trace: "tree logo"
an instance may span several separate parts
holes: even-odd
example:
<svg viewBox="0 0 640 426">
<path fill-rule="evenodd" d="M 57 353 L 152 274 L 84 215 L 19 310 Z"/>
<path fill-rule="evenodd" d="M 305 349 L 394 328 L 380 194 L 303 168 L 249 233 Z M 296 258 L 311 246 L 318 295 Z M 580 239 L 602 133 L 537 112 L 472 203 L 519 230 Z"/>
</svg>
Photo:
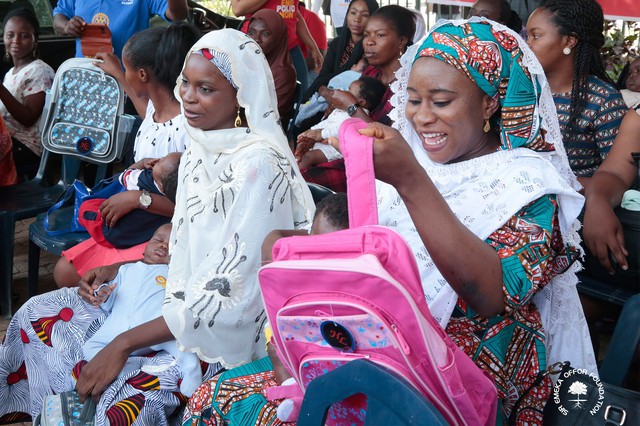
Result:
<svg viewBox="0 0 640 426">
<path fill-rule="evenodd" d="M 583 410 L 588 410 L 591 415 L 595 415 L 602 407 L 604 400 L 604 387 L 599 378 L 594 374 L 589 372 L 585 369 L 569 369 L 561 373 L 554 385 L 552 399 L 548 402 L 553 403 L 563 416 L 567 416 L 572 412 Z"/>
</svg>

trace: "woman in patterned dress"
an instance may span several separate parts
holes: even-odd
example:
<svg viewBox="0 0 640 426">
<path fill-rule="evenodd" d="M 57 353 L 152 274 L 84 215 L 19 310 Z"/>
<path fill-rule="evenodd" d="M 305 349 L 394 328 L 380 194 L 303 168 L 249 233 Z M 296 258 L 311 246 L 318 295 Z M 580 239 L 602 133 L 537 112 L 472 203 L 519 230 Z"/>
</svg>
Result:
<svg viewBox="0 0 640 426">
<path fill-rule="evenodd" d="M 517 424 L 541 424 L 543 408 L 552 388 L 549 376 L 529 392 L 525 392 L 550 362 L 570 360 L 573 365 L 595 372 L 595 361 L 576 289 L 577 217 L 583 203 L 563 149 L 552 98 L 540 65 L 519 36 L 504 26 L 476 19 L 439 23 L 422 43 L 410 48 L 404 56 L 392 97 L 394 129 L 374 122 L 361 132 L 375 138 L 374 157 L 377 182 L 379 222 L 396 230 L 408 241 L 417 261 L 430 311 L 458 346 L 494 379 L 500 400 L 498 417 L 506 421 L 512 413 Z M 260 413 L 260 420 L 277 424 L 274 405 L 254 393 L 264 394 L 264 387 L 273 384 L 274 374 L 263 359 L 245 367 L 243 371 L 229 370 L 219 381 L 206 383 L 195 395 L 209 395 L 209 401 L 190 400 L 185 425 L 212 425 L 223 420 L 232 421 L 245 413 Z M 516 400 L 525 393 L 526 395 L 515 411 Z"/>
<path fill-rule="evenodd" d="M 163 316 L 121 334 L 103 349 L 88 363 L 82 362 L 81 345 L 99 325 L 96 315 L 86 302 L 94 299 L 93 290 L 106 280 L 114 279 L 117 268 L 102 267 L 87 275 L 79 290 L 66 288 L 31 299 L 13 318 L 0 352 L 0 394 L 4 398 L 0 408 L 0 416 L 19 412 L 35 415 L 40 411 L 43 394 L 76 388 L 80 395 L 98 400 L 96 424 L 163 425 L 186 398 L 178 392 L 182 372 L 173 357 L 161 352 L 150 358 L 140 357 L 140 370 L 117 377 L 130 354 L 140 348 L 176 339 L 181 350 L 195 353 L 215 372 L 220 366 L 235 367 L 266 355 L 264 340 L 260 336 L 265 317 L 257 283 L 262 241 L 272 229 L 310 226 L 314 205 L 308 188 L 301 179 L 294 159 L 278 121 L 277 100 L 267 61 L 255 41 L 234 29 L 210 32 L 192 47 L 175 90 L 187 122 L 187 131 L 192 140 L 180 163 L 174 225 L 170 240 L 170 259 Z M 245 108 L 247 126 L 239 118 L 239 108 Z"/>
<path fill-rule="evenodd" d="M 605 158 L 610 150 L 627 109 L 621 95 L 606 74 L 600 51 L 604 43 L 604 19 L 602 9 L 596 0 L 544 0 L 527 21 L 527 42 L 542 65 L 549 82 L 556 106 L 564 143 L 571 167 L 581 184 L 586 187 L 590 178 Z"/>
</svg>

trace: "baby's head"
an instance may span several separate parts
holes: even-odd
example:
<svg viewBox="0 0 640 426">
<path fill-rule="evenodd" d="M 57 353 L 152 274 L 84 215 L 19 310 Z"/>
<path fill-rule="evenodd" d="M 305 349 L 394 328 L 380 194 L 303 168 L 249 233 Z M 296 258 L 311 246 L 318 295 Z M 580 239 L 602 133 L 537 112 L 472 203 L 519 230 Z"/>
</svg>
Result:
<svg viewBox="0 0 640 426">
<path fill-rule="evenodd" d="M 344 193 L 337 193 L 326 196 L 317 204 L 310 234 L 314 235 L 328 233 L 337 231 L 349 228 L 349 222 L 347 202 L 347 195 Z"/>
<path fill-rule="evenodd" d="M 630 63 L 629 69 L 629 73 L 626 80 L 626 88 L 631 91 L 640 92 L 640 56 L 634 60 L 634 61 Z"/>
<path fill-rule="evenodd" d="M 154 181 L 155 181 L 161 191 L 166 195 L 167 185 L 167 179 L 174 174 L 177 176 L 177 171 L 182 153 L 178 152 L 173 152 L 159 159 L 153 166 L 152 172 Z"/>
<path fill-rule="evenodd" d="M 368 61 L 366 57 L 362 56 L 351 68 L 352 71 L 354 71 L 362 73 L 364 70 L 368 65 Z"/>
<path fill-rule="evenodd" d="M 360 106 L 370 111 L 376 108 L 381 102 L 386 91 L 386 86 L 379 80 L 375 78 L 366 76 L 362 76 L 357 80 L 353 81 L 349 87 L 349 92 L 353 95 Z"/>
<path fill-rule="evenodd" d="M 171 224 L 166 224 L 157 228 L 157 229 L 147 244 L 143 253 L 143 263 L 152 265 L 155 264 L 168 264 L 169 258 L 168 251 L 169 241 L 171 230 Z"/>
</svg>

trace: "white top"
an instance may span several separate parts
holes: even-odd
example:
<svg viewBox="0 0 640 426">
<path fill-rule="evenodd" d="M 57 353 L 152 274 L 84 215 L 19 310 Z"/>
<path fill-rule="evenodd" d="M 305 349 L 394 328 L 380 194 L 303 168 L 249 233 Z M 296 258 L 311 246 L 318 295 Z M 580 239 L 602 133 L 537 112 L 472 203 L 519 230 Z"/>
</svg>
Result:
<svg viewBox="0 0 640 426">
<path fill-rule="evenodd" d="M 197 353 L 202 360 L 212 363 L 220 362 L 226 367 L 234 367 L 266 355 L 262 327 L 266 319 L 256 275 L 261 264 L 261 245 L 266 235 L 273 229 L 290 229 L 310 226 L 314 211 L 313 199 L 306 184 L 302 179 L 298 167 L 279 122 L 276 93 L 268 63 L 255 41 L 238 31 L 229 28 L 207 33 L 192 48 L 190 52 L 213 48 L 237 86 L 237 102 L 245 111 L 249 127 L 206 131 L 186 125 L 192 142 L 180 161 L 177 195 L 170 244 L 170 261 L 163 315 L 181 349 Z M 179 93 L 179 84 L 174 93 Z"/>
<path fill-rule="evenodd" d="M 20 103 L 24 104 L 24 100 L 27 96 L 43 92 L 51 88 L 54 77 L 54 72 L 52 68 L 41 60 L 37 59 L 16 72 L 13 66 L 5 75 L 3 83 L 7 89 Z M 0 113 L 13 137 L 21 142 L 32 151 L 36 154 L 40 156 L 43 149 L 39 129 L 39 124 L 41 117 L 30 127 L 25 127 L 12 117 L 6 108 L 4 104 L 0 102 Z"/>
<path fill-rule="evenodd" d="M 147 106 L 145 118 L 141 124 L 135 139 L 134 152 L 134 160 L 138 161 L 145 158 L 161 158 L 172 152 L 183 152 L 189 147 L 190 139 L 184 126 L 185 120 L 182 113 L 164 123 L 158 123 L 154 121 L 154 117 L 155 109 L 150 99 Z"/>
</svg>

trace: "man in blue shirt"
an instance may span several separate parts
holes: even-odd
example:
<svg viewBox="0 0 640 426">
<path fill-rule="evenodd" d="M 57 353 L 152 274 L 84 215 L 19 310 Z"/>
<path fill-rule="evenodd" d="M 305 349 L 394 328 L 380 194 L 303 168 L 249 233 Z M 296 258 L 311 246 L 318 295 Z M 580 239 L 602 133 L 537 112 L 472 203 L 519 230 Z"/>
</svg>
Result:
<svg viewBox="0 0 640 426">
<path fill-rule="evenodd" d="M 186 19 L 188 12 L 187 0 L 121 0 L 113 1 L 91 0 L 58 0 L 57 7 L 53 10 L 54 20 L 54 28 L 58 34 L 72 35 L 77 37 L 81 36 L 87 23 L 104 23 L 111 29 L 114 52 L 117 56 L 121 57 L 122 48 L 131 35 L 149 27 L 149 19 L 156 14 L 168 20 L 179 20 Z M 76 57 L 82 57 L 79 37 L 76 41 Z"/>
</svg>

